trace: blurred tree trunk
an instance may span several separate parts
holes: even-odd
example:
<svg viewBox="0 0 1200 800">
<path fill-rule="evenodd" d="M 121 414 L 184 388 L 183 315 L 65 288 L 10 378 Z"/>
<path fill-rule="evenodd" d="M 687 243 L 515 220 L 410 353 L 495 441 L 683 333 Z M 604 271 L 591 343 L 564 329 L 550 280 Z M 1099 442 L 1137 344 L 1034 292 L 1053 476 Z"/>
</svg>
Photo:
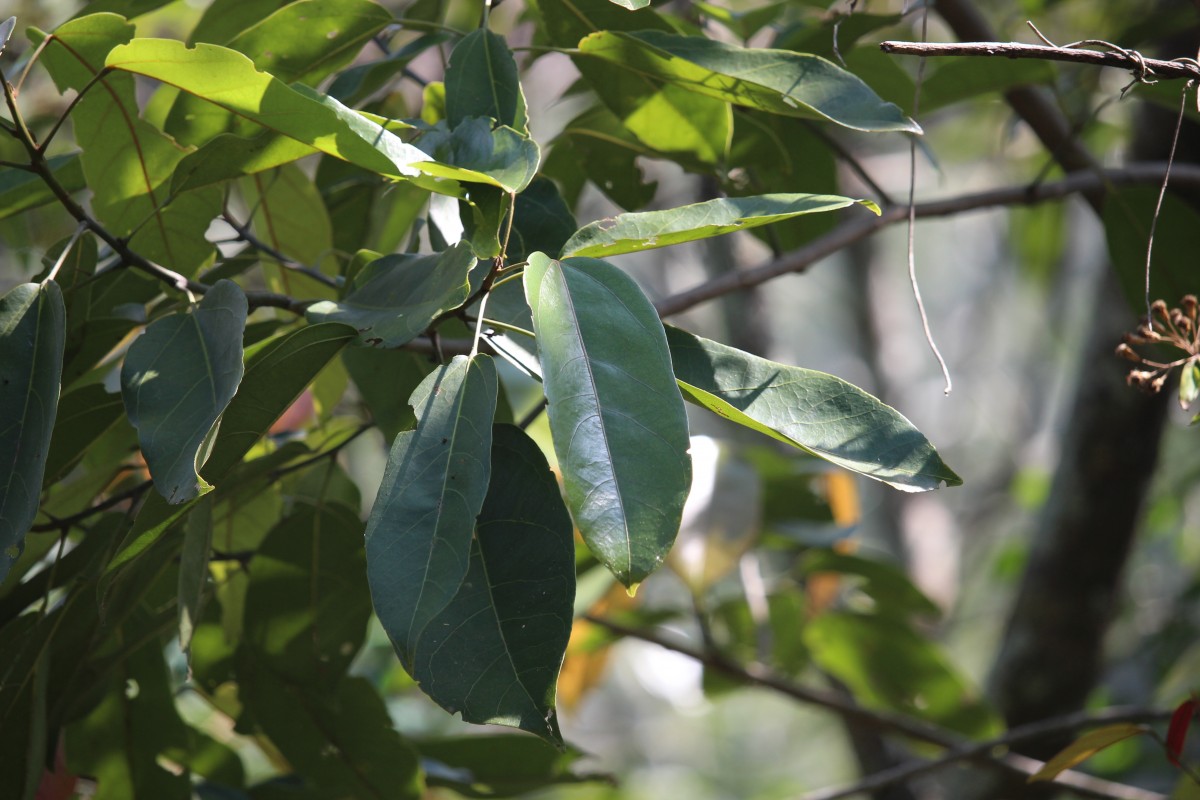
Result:
<svg viewBox="0 0 1200 800">
<path fill-rule="evenodd" d="M 992 672 L 989 690 L 1010 727 L 1083 708 L 1102 671 L 1104 637 L 1118 606 L 1124 569 L 1157 460 L 1168 397 L 1145 396 L 1124 385 L 1125 366 L 1112 353 L 1123 332 L 1133 327 L 1136 320 L 1109 267 L 1100 279 L 1086 345 L 1083 351 L 1050 497 L 1034 532 L 1028 562 L 1006 626 L 1003 642 Z M 1093 160 L 1071 136 L 1065 118 L 1035 89 L 1017 89 L 1005 96 L 1067 171 L 1091 168 Z M 995 40 L 995 35 L 973 6 L 961 0 L 942 0 L 937 8 L 961 40 Z M 1174 120 L 1146 114 L 1130 158 L 1161 157 L 1170 141 Z M 1042 796 L 1019 780 L 1005 785 L 975 788 L 981 796 L 1009 798 Z M 1020 749 L 1027 754 L 1044 760 L 1070 741 L 1069 736 L 1035 741 Z M 1087 198 L 1099 210 L 1101 198 Z"/>
</svg>

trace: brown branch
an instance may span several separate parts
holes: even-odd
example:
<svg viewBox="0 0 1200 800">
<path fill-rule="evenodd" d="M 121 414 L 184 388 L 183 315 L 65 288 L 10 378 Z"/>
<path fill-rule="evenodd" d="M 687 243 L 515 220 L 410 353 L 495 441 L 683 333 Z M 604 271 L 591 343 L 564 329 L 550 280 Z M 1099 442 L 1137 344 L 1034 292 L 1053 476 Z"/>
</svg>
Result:
<svg viewBox="0 0 1200 800">
<path fill-rule="evenodd" d="M 1169 61 L 1142 57 L 1133 50 L 1101 51 L 1033 44 L 994 42 L 932 43 L 884 41 L 879 44 L 881 51 L 891 54 L 925 57 L 954 56 L 997 57 L 1059 61 L 1129 70 L 1140 76 L 1168 79 L 1200 79 L 1200 68 L 1194 60 Z"/>
<path fill-rule="evenodd" d="M 992 739 L 952 748 L 936 759 L 902 764 L 867 777 L 853 784 L 840 788 L 814 791 L 804 795 L 800 800 L 837 800 L 861 793 L 871 792 L 927 774 L 962 761 L 988 756 L 997 748 L 1006 748 L 1043 737 L 1048 734 L 1068 733 L 1087 728 L 1126 722 L 1143 722 L 1160 721 L 1169 718 L 1171 711 L 1135 707 L 1115 707 L 1096 712 L 1076 712 L 1018 726 Z"/>
<path fill-rule="evenodd" d="M 728 273 L 659 301 L 655 306 L 662 317 L 670 316 L 729 293 L 756 286 L 785 274 L 804 272 L 815 263 L 887 226 L 907 220 L 908 206 L 888 206 L 879 217 L 862 215 L 847 221 L 803 247 L 751 269 Z M 945 217 L 976 210 L 1017 205 L 1029 205 L 1059 199 L 1080 193 L 1087 195 L 1124 185 L 1159 183 L 1167 169 L 1164 163 L 1136 163 L 1117 169 L 1076 172 L 1057 182 L 1015 186 L 917 204 L 914 211 L 917 218 Z M 1171 173 L 1173 185 L 1200 186 L 1200 165 L 1175 165 Z"/>
<path fill-rule="evenodd" d="M 114 507 L 126 501 L 134 501 L 152 485 L 152 480 L 146 480 L 81 511 L 66 517 L 58 518 L 50 516 L 51 522 L 34 525 L 29 528 L 30 533 L 65 531 L 71 527 L 99 513 Z"/>
<path fill-rule="evenodd" d="M 901 714 L 884 710 L 863 708 L 845 695 L 801 685 L 774 673 L 762 665 L 753 663 L 741 664 L 713 650 L 697 650 L 653 633 L 630 627 L 606 618 L 588 614 L 583 619 L 618 635 L 651 643 L 694 660 L 708 668 L 744 683 L 770 689 L 801 702 L 822 707 L 863 726 L 886 733 L 899 734 L 948 749 L 947 756 L 955 754 L 947 763 L 964 760 L 1022 776 L 1030 776 L 1042 768 L 1043 762 L 1013 753 L 993 757 L 990 752 L 993 748 L 1011 743 L 1007 741 L 972 742 L 939 726 Z M 1058 776 L 1053 783 L 1083 796 L 1113 800 L 1167 800 L 1163 795 L 1068 770 Z M 1093 723 L 1084 715 L 1069 715 L 1058 719 L 1035 723 L 1010 731 L 1007 735 L 1017 740 L 1043 735 L 1048 731 L 1085 727 Z M 1113 716 L 1094 715 L 1096 725 L 1121 719 L 1161 719 L 1160 711 L 1118 709 L 1112 711 Z M 924 763 L 918 765 L 903 765 L 879 774 L 890 775 L 897 770 L 928 766 Z M 903 776 L 888 782 L 896 782 L 910 776 Z"/>
</svg>

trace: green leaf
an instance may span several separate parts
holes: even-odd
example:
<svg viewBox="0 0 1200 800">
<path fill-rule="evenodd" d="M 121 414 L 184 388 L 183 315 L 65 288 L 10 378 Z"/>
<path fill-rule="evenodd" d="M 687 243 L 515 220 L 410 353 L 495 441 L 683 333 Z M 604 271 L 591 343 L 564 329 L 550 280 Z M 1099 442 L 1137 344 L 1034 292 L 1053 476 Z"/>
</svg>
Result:
<svg viewBox="0 0 1200 800">
<path fill-rule="evenodd" d="M 861 579 L 861 591 L 875 601 L 876 614 L 906 619 L 916 614 L 936 618 L 942 614 L 940 608 L 914 585 L 902 568 L 880 561 L 821 548 L 813 548 L 806 552 L 802 558 L 799 567 L 800 573 L 809 578 L 820 573 L 832 573 L 855 576 Z"/>
<path fill-rule="evenodd" d="M 118 393 L 108 393 L 102 384 L 87 384 L 64 394 L 58 404 L 58 411 L 46 461 L 45 476 L 52 482 L 64 476 L 99 438 L 112 427 L 123 414 L 122 400 Z"/>
<path fill-rule="evenodd" d="M 676 536 L 691 480 L 687 418 L 680 393 L 673 380 L 670 355 L 656 311 L 629 276 L 602 261 L 580 258 L 560 262 L 534 252 L 524 275 L 526 297 L 533 316 L 552 435 L 572 515 L 591 551 L 628 587 L 633 588 L 662 563 Z"/>
<path fill-rule="evenodd" d="M 1179 391 L 1179 402 L 1182 409 L 1186 411 L 1200 395 L 1200 365 L 1194 361 L 1183 365 L 1181 372 Z"/>
<path fill-rule="evenodd" d="M 423 690 L 450 713 L 460 712 L 466 722 L 515 726 L 561 745 L 555 709 L 555 686 L 572 625 L 575 578 L 573 528 L 554 477 L 537 445 L 515 426 L 496 425 L 493 432 L 490 485 L 475 528 L 467 573 L 453 598 L 427 626 L 413 655 L 413 675 Z"/>
<path fill-rule="evenodd" d="M 179 646 L 185 653 L 189 652 L 193 634 L 199 622 L 205 600 L 206 585 L 209 572 L 209 559 L 213 536 L 213 502 L 211 496 L 204 496 L 186 517 L 178 578 L 178 614 Z"/>
<path fill-rule="evenodd" d="M 936 644 L 893 617 L 842 612 L 827 612 L 808 622 L 803 631 L 803 639 L 815 664 L 844 683 L 864 706 L 886 708 L 933 722 L 957 732 L 980 738 L 996 734 L 1001 722 L 987 705 L 953 668 Z"/>
<path fill-rule="evenodd" d="M 314 86 L 326 77 L 353 61 L 365 44 L 392 22 L 392 15 L 379 4 L 368 0 L 300 0 L 290 3 L 259 20 L 228 41 L 218 43 L 250 56 L 257 68 L 288 84 L 297 82 Z"/>
<path fill-rule="evenodd" d="M 481 27 L 463 38 L 453 49 L 445 75 L 446 103 L 446 118 L 452 130 L 470 117 L 491 118 L 500 124 L 526 133 L 528 122 L 516 64 L 504 38 Z"/>
<path fill-rule="evenodd" d="M 416 421 L 412 409 L 405 400 L 434 367 L 427 356 L 403 350 L 362 347 L 351 347 L 342 352 L 343 362 L 374 422 L 390 445 L 399 432 L 412 429 Z"/>
<path fill-rule="evenodd" d="M 258 239 L 299 264 L 311 267 L 332 277 L 336 274 L 337 263 L 333 256 L 333 230 L 323 200 L 310 178 L 296 165 L 286 165 L 270 172 L 261 172 L 244 178 L 239 184 L 245 205 L 254 210 L 250 222 Z M 305 275 L 274 264 L 268 255 L 263 263 L 271 289 L 293 296 L 299 294 L 311 297 L 332 297 L 333 291 Z"/>
<path fill-rule="evenodd" d="M 333 503 L 317 507 L 297 506 L 297 510 L 274 525 L 249 564 L 250 581 L 246 596 L 243 640 L 254 648 L 258 660 L 287 682 L 309 686 L 322 692 L 334 688 L 363 644 L 371 611 L 370 595 L 365 578 L 362 526 L 357 514 Z"/>
<path fill-rule="evenodd" d="M 255 658 L 255 650 L 244 647 L 238 656 L 238 694 L 251 718 L 303 780 L 299 787 L 291 786 L 284 797 L 321 798 L 386 798 L 390 800 L 418 800 L 424 796 L 422 774 L 416 754 L 401 738 L 376 687 L 364 677 L 343 677 L 330 692 L 319 693 L 287 681 Z"/>
<path fill-rule="evenodd" d="M 632 11 L 644 8 L 650 5 L 650 0 L 608 0 L 613 4 Z"/>
<path fill-rule="evenodd" d="M 580 2 L 576 0 L 538 0 L 536 8 L 543 21 L 542 27 L 547 31 L 553 44 L 562 47 L 575 47 L 582 38 L 593 32 L 605 30 L 624 31 L 652 30 L 673 31 L 672 27 L 664 18 L 651 8 L 647 7 L 633 12 L 623 11 L 608 2 Z"/>
<path fill-rule="evenodd" d="M 840 379 L 824 373 L 775 363 L 670 326 L 666 329 L 676 376 L 686 398 L 726 418 L 792 445 L 825 460 L 906 491 L 928 491 L 943 484 L 960 485 L 963 481 L 943 462 L 925 436 L 902 415 L 869 394 Z"/>
<path fill-rule="evenodd" d="M 412 674 L 422 639 L 434 618 L 450 603 L 467 573 L 475 521 L 483 505 L 489 479 L 492 423 L 497 401 L 497 378 L 494 364 L 488 355 L 470 359 L 459 356 L 427 377 L 409 399 L 420 421 L 414 431 L 399 433 L 391 449 L 381 486 L 366 527 L 368 578 L 375 610 L 406 669 Z"/>
<path fill-rule="evenodd" d="M 1132 723 L 1120 723 L 1092 730 L 1081 736 L 1045 763 L 1041 769 L 1029 777 L 1029 782 L 1052 781 L 1065 771 L 1074 767 L 1105 749 L 1130 738 L 1151 732 L 1146 726 Z"/>
<path fill-rule="evenodd" d="M 388 84 L 398 75 L 402 74 L 410 62 L 422 53 L 450 39 L 450 35 L 444 31 L 423 35 L 399 48 L 383 59 L 358 65 L 340 72 L 328 88 L 328 93 L 347 105 L 354 107 Z"/>
<path fill-rule="evenodd" d="M 655 181 L 646 181 L 643 171 L 637 160 L 638 156 L 661 157 L 658 153 L 640 142 L 607 107 L 598 106 L 583 113 L 568 123 L 554 144 L 543 166 L 544 173 L 558 181 L 568 202 L 573 203 L 578 199 L 584 180 L 589 179 L 616 204 L 627 210 L 635 210 L 644 206 L 653 199 L 657 186 Z"/>
<path fill-rule="evenodd" d="M 252 60 L 234 50 L 199 42 L 193 49 L 177 41 L 145 38 L 117 47 L 109 53 L 105 63 L 108 68 L 143 75 L 173 86 L 222 108 L 248 123 L 290 138 L 304 146 L 297 157 L 317 150 L 383 175 L 416 177 L 418 171 L 409 165 L 428 158 L 379 125 L 331 98 L 301 91 L 255 69 Z"/>
<path fill-rule="evenodd" d="M 463 181 L 488 184 L 512 193 L 524 190 L 535 177 L 540 159 L 539 148 L 533 140 L 510 127 L 502 126 L 493 130 L 488 119 L 471 116 L 448 132 L 442 122 L 418 138 L 415 145 L 434 159 L 417 165 L 425 174 Z"/>
<path fill-rule="evenodd" d="M 424 332 L 439 315 L 462 304 L 469 295 L 468 274 L 477 261 L 468 243 L 461 242 L 443 253 L 430 255 L 396 254 L 374 260 L 357 275 L 349 292 L 341 301 L 321 301 L 307 308 L 306 315 L 311 321 L 333 321 L 355 326 L 363 343 L 390 348 L 399 347 Z"/>
<path fill-rule="evenodd" d="M 244 30 L 252 27 L 258 22 L 288 4 L 289 0 L 214 0 L 206 9 L 189 38 L 189 43 L 206 42 L 224 45 Z"/>
<path fill-rule="evenodd" d="M 467 797 L 513 797 L 527 794 L 550 785 L 604 780 L 603 775 L 577 776 L 570 771 L 570 765 L 582 756 L 578 751 L 568 749 L 564 752 L 539 740 L 521 736 L 484 734 L 420 740 L 414 743 L 424 759 L 449 768 L 445 770 L 429 769 L 427 780 L 431 786 L 445 786 Z"/>
<path fill-rule="evenodd" d="M 517 194 L 511 234 L 507 248 L 508 263 L 523 261 L 534 251 L 559 252 L 577 227 L 576 219 L 552 180 L 540 177 L 534 180 L 524 192 Z"/>
<path fill-rule="evenodd" d="M 118 73 L 105 76 L 101 86 L 87 93 L 74 108 L 71 117 L 76 138 L 82 149 L 82 168 L 92 195 L 92 213 L 115 236 L 128 238 L 131 249 L 188 277 L 214 258 L 215 249 L 205 236 L 210 221 L 220 213 L 222 197 L 216 190 L 189 192 L 172 198 L 169 191 L 172 175 L 187 151 L 140 117 L 134 82 L 130 75 Z M 111 48 L 133 39 L 135 27 L 120 16 L 104 13 L 77 19 L 60 26 L 45 48 L 41 59 L 60 90 L 82 90 L 97 74 Z M 35 41 L 46 36 L 35 31 Z"/>
<path fill-rule="evenodd" d="M 0 557 L 10 548 L 22 542 L 37 513 L 59 397 L 65 337 L 64 305 L 60 288 L 53 281 L 42 284 L 27 283 L 16 286 L 0 298 L 0 455 L 0 527 Z M 4 561 L 0 563 L 0 580 L 7 572 L 9 563 Z"/>
<path fill-rule="evenodd" d="M 209 433 L 234 395 L 243 376 L 242 338 L 248 307 L 245 295 L 234 282 L 219 280 L 195 309 L 161 318 L 150 325 L 130 346 L 121 371 L 122 395 L 129 420 L 138 429 L 138 439 L 157 491 L 173 505 L 190 500 L 212 488 L 198 475 L 206 454 L 202 448 Z"/>
<path fill-rule="evenodd" d="M 40 176 L 21 170 L 7 169 L 0 173 L 0 221 L 37 207 L 58 201 L 48 184 Z M 74 194 L 87 187 L 79 153 L 49 157 L 48 165 L 56 181 L 70 194 Z"/>
<path fill-rule="evenodd" d="M 753 228 L 802 215 L 836 210 L 858 203 L 879 214 L 879 208 L 873 202 L 837 196 L 802 194 L 771 194 L 746 197 L 720 198 L 667 210 L 625 214 L 605 218 L 589 224 L 577 231 L 563 247 L 563 255 L 607 256 L 647 250 Z"/>
<path fill-rule="evenodd" d="M 1146 186 L 1132 186 L 1109 194 L 1104 206 L 1103 217 L 1110 259 L 1130 307 L 1138 314 L 1145 313 L 1145 273 L 1147 246 L 1151 224 L 1155 217 L 1158 194 L 1158 188 Z M 1200 227 L 1200 213 L 1187 201 L 1168 192 L 1164 197 L 1154 230 L 1154 258 L 1151 269 L 1150 299 L 1165 299 L 1170 303 L 1196 290 L 1195 270 L 1189 260 L 1172 255 L 1188 252 Z"/>
<path fill-rule="evenodd" d="M 855 130 L 921 132 L 920 126 L 904 116 L 897 106 L 882 101 L 861 79 L 820 57 L 780 50 L 742 48 L 701 37 L 687 37 L 653 31 L 630 33 L 607 31 L 590 35 L 578 44 L 580 53 L 617 64 L 640 75 L 732 103 L 784 115 L 823 119 Z"/>
</svg>

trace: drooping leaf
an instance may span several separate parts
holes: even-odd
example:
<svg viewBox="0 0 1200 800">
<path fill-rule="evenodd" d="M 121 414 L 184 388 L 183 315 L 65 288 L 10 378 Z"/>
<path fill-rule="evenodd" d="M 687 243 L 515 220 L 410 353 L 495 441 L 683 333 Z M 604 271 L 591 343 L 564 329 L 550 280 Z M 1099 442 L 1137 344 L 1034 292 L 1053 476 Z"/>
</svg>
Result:
<svg viewBox="0 0 1200 800">
<path fill-rule="evenodd" d="M 713 412 L 845 468 L 886 483 L 904 491 L 927 491 L 942 485 L 960 485 L 963 481 L 944 463 L 927 439 L 902 415 L 869 394 L 840 379 L 824 373 L 776 363 L 669 326 L 667 332 L 676 377 L 687 398 Z"/>
<path fill-rule="evenodd" d="M 288 682 L 325 691 L 337 684 L 362 646 L 371 612 L 370 596 L 365 579 L 362 526 L 357 514 L 335 503 L 316 507 L 298 506 L 296 511 L 276 523 L 258 548 L 249 568 L 250 581 L 245 600 L 243 640 L 255 649 L 258 659 Z"/>
<path fill-rule="evenodd" d="M 445 76 L 446 96 L 446 118 L 451 130 L 472 116 L 494 119 L 499 125 L 510 127 L 523 132 L 527 131 L 525 108 L 516 64 L 504 38 L 484 28 L 479 28 L 460 40 L 452 52 Z"/>
<path fill-rule="evenodd" d="M 720 198 L 662 211 L 631 213 L 605 218 L 589 224 L 577 231 L 563 247 L 563 256 L 609 256 L 667 246 L 757 227 L 807 214 L 836 210 L 858 203 L 879 214 L 879 208 L 873 202 L 837 196 L 802 194 L 772 194 L 744 197 Z"/>
<path fill-rule="evenodd" d="M 204 236 L 210 222 L 221 210 L 221 194 L 214 189 L 189 192 L 171 198 L 169 191 L 173 171 L 187 152 L 140 116 L 133 77 L 125 73 L 107 74 L 95 91 L 89 91 L 71 112 L 75 135 L 82 149 L 81 164 L 92 195 L 92 212 L 114 236 L 129 237 L 129 246 L 141 254 L 189 277 L 214 257 L 214 247 Z M 72 20 L 56 30 L 40 59 L 60 90 L 82 90 L 102 70 L 107 54 L 115 47 L 132 39 L 135 27 L 117 14 L 103 13 Z M 46 35 L 35 31 L 35 41 Z"/>
<path fill-rule="evenodd" d="M 428 625 L 413 656 L 413 675 L 423 690 L 448 711 L 461 713 L 464 721 L 516 726 L 556 743 L 561 743 L 555 711 L 555 685 L 571 629 L 575 579 L 573 528 L 556 481 L 536 444 L 514 426 L 498 425 L 493 430 L 491 480 L 476 527 L 467 573 L 452 600 Z"/>
<path fill-rule="evenodd" d="M 391 449 L 381 486 L 366 527 L 368 579 L 375 610 L 406 669 L 413 672 L 422 638 L 434 618 L 450 603 L 467 573 L 475 522 L 484 502 L 490 473 L 491 427 L 497 401 L 497 377 L 491 357 L 481 355 L 471 359 L 460 356 L 427 377 L 409 399 L 419 420 L 415 430 L 398 434 Z"/>
<path fill-rule="evenodd" d="M 1081 736 L 1045 763 L 1041 769 L 1029 777 L 1029 782 L 1052 781 L 1065 771 L 1072 768 L 1107 748 L 1132 737 L 1148 733 L 1149 729 L 1144 725 L 1129 723 L 1121 723 L 1092 730 Z"/>
<path fill-rule="evenodd" d="M 237 390 L 243 374 L 242 335 L 248 310 L 247 298 L 235 282 L 224 280 L 217 282 L 195 309 L 158 319 L 130 346 L 121 371 L 122 394 L 129 421 L 137 428 L 139 443 L 158 492 L 173 505 L 193 499 L 211 487 L 198 475 L 205 458 L 204 441 Z"/>
<path fill-rule="evenodd" d="M 861 79 L 820 57 L 780 50 L 742 48 L 701 37 L 687 37 L 653 31 L 630 33 L 607 31 L 590 35 L 579 43 L 579 53 L 611 62 L 637 74 L 732 103 L 784 115 L 823 119 L 855 130 L 921 132 L 920 127 L 892 104 L 883 102 Z"/>
<path fill-rule="evenodd" d="M 213 502 L 211 496 L 204 496 L 187 516 L 184 526 L 184 539 L 181 552 L 178 582 L 178 624 L 180 648 L 187 654 L 206 599 L 207 580 L 209 573 L 209 563 L 213 533 Z"/>
<path fill-rule="evenodd" d="M 61 289 L 51 280 L 43 285 L 28 283 L 16 286 L 0 298 L 0 560 L 0 580 L 7 573 L 10 563 L 6 557 L 8 549 L 22 542 L 37 513 L 59 398 L 65 336 L 64 306 Z"/>
<path fill-rule="evenodd" d="M 655 310 L 633 281 L 618 269 L 595 259 L 578 258 L 560 262 L 534 252 L 525 271 L 525 293 L 533 317 L 553 439 L 572 515 L 591 551 L 629 588 L 637 585 L 661 564 L 676 536 L 691 477 L 687 420 L 681 397 L 672 377 L 670 354 Z"/>
<path fill-rule="evenodd" d="M 380 4 L 366 0 L 296 0 L 259 19 L 227 42 L 217 42 L 250 56 L 257 68 L 288 84 L 298 82 L 314 86 L 326 77 L 353 61 L 365 44 L 392 22 L 392 16 Z"/>
<path fill-rule="evenodd" d="M 466 300 L 469 293 L 468 274 L 477 261 L 467 242 L 461 242 L 443 253 L 428 255 L 401 254 L 385 256 L 372 262 L 357 275 L 348 294 L 342 300 L 318 302 L 307 309 L 306 316 L 312 321 L 332 321 L 354 326 L 360 332 L 360 342 L 389 348 L 401 346 L 424 332 L 436 317 Z"/>
</svg>

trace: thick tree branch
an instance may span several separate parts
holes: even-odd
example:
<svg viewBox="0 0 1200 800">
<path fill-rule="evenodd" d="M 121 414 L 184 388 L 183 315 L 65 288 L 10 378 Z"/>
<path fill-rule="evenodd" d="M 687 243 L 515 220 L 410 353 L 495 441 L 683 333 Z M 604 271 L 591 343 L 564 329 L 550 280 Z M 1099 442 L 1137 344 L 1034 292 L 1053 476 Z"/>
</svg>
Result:
<svg viewBox="0 0 1200 800">
<path fill-rule="evenodd" d="M 1172 79 L 1200 79 L 1200 67 L 1194 59 L 1168 61 L 1143 57 L 1131 50 L 1100 51 L 1066 47 L 1008 42 L 927 43 L 896 41 L 883 41 L 879 46 L 884 53 L 925 57 L 952 56 L 1000 57 L 1014 59 L 1033 59 L 1059 61 L 1130 70 L 1138 77 Z"/>
<path fill-rule="evenodd" d="M 994 748 L 1013 743 L 1004 739 L 980 743 L 972 742 L 939 726 L 901 714 L 878 709 L 863 708 L 845 695 L 805 686 L 775 674 L 761 665 L 753 663 L 742 664 L 712 650 L 700 651 L 650 632 L 627 626 L 604 617 L 585 615 L 586 620 L 617 635 L 648 642 L 692 659 L 708 668 L 747 684 L 767 688 L 804 703 L 822 707 L 863 726 L 887 733 L 898 734 L 947 749 L 948 763 L 966 760 L 1011 774 L 1026 777 L 1039 771 L 1045 762 L 1012 753 L 997 756 L 990 753 Z M 1054 782 L 1055 787 L 1069 789 L 1078 795 L 1109 800 L 1167 800 L 1163 795 L 1068 770 L 1061 773 Z M 1046 731 L 1072 730 L 1093 724 L 1086 715 L 1068 715 L 1061 718 L 1032 724 L 1009 732 L 1015 741 L 1045 735 Z M 1124 719 L 1159 719 L 1167 714 L 1143 709 L 1119 709 L 1097 715 L 1096 725 Z M 904 765 L 879 774 L 888 775 L 902 769 L 915 769 L 913 765 Z M 903 776 L 880 784 L 884 786 L 911 776 Z M 929 771 L 922 768 L 918 774 Z"/>
<path fill-rule="evenodd" d="M 729 293 L 758 285 L 787 273 L 802 273 L 818 261 L 886 226 L 906 221 L 908 206 L 897 205 L 886 207 L 878 217 L 863 214 L 842 224 L 803 247 L 754 268 L 725 274 L 692 288 L 663 299 L 656 304 L 660 316 L 670 316 Z M 918 204 L 915 208 L 917 218 L 944 217 L 982 209 L 1019 205 L 1032 205 L 1081 193 L 1089 197 L 1117 186 L 1160 183 L 1166 168 L 1165 163 L 1134 163 L 1118 169 L 1080 171 L 1054 182 L 1013 186 Z M 1171 172 L 1172 185 L 1200 187 L 1200 165 L 1175 165 Z"/>
</svg>

